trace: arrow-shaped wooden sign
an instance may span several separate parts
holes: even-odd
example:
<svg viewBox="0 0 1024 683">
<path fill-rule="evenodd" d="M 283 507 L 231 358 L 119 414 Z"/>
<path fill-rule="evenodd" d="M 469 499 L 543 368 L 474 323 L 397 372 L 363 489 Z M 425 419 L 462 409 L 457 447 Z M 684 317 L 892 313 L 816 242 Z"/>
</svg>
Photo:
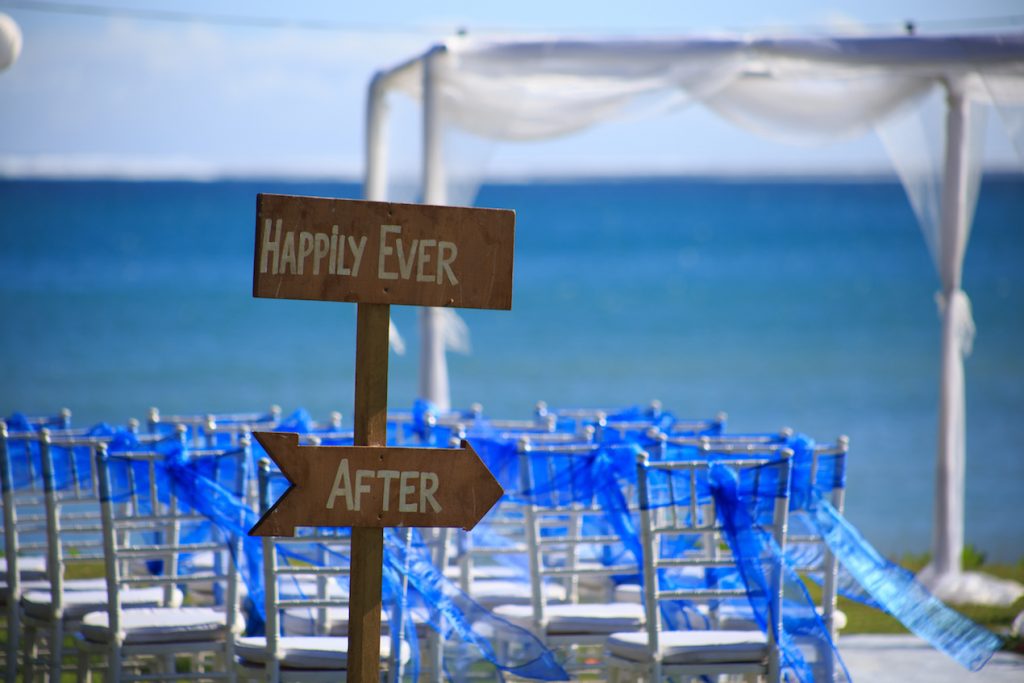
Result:
<svg viewBox="0 0 1024 683">
<path fill-rule="evenodd" d="M 293 485 L 248 533 L 263 536 L 292 536 L 296 526 L 352 526 L 349 626 L 348 680 L 364 683 L 380 680 L 380 621 L 382 588 L 383 528 L 387 526 L 473 527 L 503 494 L 497 483 L 466 441 L 459 450 L 386 448 L 388 351 L 390 304 L 505 309 L 511 308 L 515 214 L 511 211 L 288 196 L 258 195 L 253 291 L 255 297 L 357 302 L 353 447 L 299 447 L 297 434 L 257 432 L 256 436 Z"/>
<path fill-rule="evenodd" d="M 294 536 L 295 526 L 358 527 L 460 527 L 469 531 L 501 498 L 503 490 L 468 442 L 463 440 L 459 449 L 418 448 L 374 446 L 299 446 L 298 434 L 282 432 L 254 432 L 256 438 L 292 485 L 248 533 L 254 536 Z"/>
</svg>

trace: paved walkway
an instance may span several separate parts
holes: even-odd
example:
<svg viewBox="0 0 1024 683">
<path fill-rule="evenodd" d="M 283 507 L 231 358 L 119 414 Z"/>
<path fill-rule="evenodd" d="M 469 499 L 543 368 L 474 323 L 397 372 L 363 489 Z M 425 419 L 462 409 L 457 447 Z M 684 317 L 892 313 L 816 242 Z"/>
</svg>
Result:
<svg viewBox="0 0 1024 683">
<path fill-rule="evenodd" d="M 854 683 L 900 683 L 909 682 L 948 683 L 1024 683 L 1024 657 L 1006 652 L 997 652 L 980 672 L 970 672 L 945 655 L 935 650 L 924 641 L 912 635 L 851 635 L 839 637 L 840 650 Z"/>
</svg>

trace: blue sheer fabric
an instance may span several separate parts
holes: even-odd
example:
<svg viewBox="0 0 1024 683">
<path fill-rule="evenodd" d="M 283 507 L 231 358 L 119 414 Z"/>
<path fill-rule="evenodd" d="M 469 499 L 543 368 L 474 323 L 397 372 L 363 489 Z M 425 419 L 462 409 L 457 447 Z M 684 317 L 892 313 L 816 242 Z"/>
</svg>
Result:
<svg viewBox="0 0 1024 683">
<path fill-rule="evenodd" d="M 497 671 L 540 680 L 567 680 L 568 676 L 547 648 L 531 633 L 493 615 L 460 590 L 432 564 L 429 551 L 416 530 L 411 530 L 409 541 L 404 538 L 405 530 L 387 529 L 385 533 L 383 595 L 393 634 L 401 632 L 395 625 L 400 624 L 407 639 L 415 639 L 416 628 L 412 618 L 417 611 L 427 611 L 426 624 L 448 640 L 460 644 L 461 655 L 448 664 L 455 672 L 482 660 L 490 663 Z M 285 492 L 290 484 L 283 476 L 272 476 L 269 500 L 276 500 Z M 290 550 L 283 550 L 299 561 L 316 564 L 320 561 L 316 552 L 299 555 Z M 516 645 L 500 653 L 490 644 L 496 637 Z M 247 582 L 258 582 L 262 592 L 262 574 L 248 574 Z M 329 550 L 328 554 L 345 564 L 349 559 Z"/>
<path fill-rule="evenodd" d="M 972 671 L 980 669 L 1001 646 L 1001 639 L 950 608 L 932 595 L 906 570 L 886 560 L 825 500 L 819 497 L 812 508 L 814 519 L 829 547 L 871 601 L 895 617 L 910 630 Z"/>
<path fill-rule="evenodd" d="M 789 681 L 815 681 L 815 673 L 797 642 L 811 643 L 818 657 L 833 658 L 834 662 L 828 669 L 833 680 L 849 680 L 849 674 L 824 624 L 814 609 L 812 600 L 805 587 L 771 534 L 765 530 L 765 524 L 770 522 L 775 499 L 788 496 L 790 487 L 778 481 L 779 467 L 773 464 L 737 470 L 714 462 L 708 472 L 710 492 L 716 502 L 716 512 L 722 525 L 725 537 L 736 560 L 738 572 L 757 622 L 762 630 L 773 629 L 771 634 L 780 647 L 783 671 Z M 777 571 L 784 599 L 780 630 L 774 629 L 777 620 L 773 618 L 771 596 Z"/>
<path fill-rule="evenodd" d="M 647 427 L 685 434 L 722 434 L 721 423 L 684 423 L 670 413 L 635 407 L 608 414 L 606 421 L 630 423 L 629 428 L 598 430 L 604 440 L 585 456 L 554 457 L 555 463 L 525 489 L 520 488 L 520 458 L 514 434 L 500 433 L 477 413 L 465 413 L 468 438 L 505 490 L 508 503 L 598 502 L 604 517 L 584 522 L 612 531 L 622 542 L 596 550 L 591 557 L 612 566 L 627 557 L 639 563 L 642 554 L 632 490 L 636 487 L 635 456 L 643 448 L 656 460 L 737 457 L 651 440 Z M 792 448 L 791 519 L 803 531 L 820 536 L 841 563 L 840 592 L 889 612 L 914 632 L 973 671 L 981 667 L 1001 645 L 1000 639 L 939 602 L 906 571 L 885 560 L 827 501 L 828 492 L 845 487 L 845 455 L 815 453 L 815 441 L 802 434 L 764 435 L 764 443 Z M 236 561 L 249 590 L 255 624 L 263 608 L 262 553 L 258 540 L 246 536 L 257 517 L 233 491 L 234 471 L 202 459 L 191 460 L 181 437 L 165 424 L 157 425 L 169 435 L 155 444 L 141 444 L 134 433 L 100 424 L 87 433 L 108 443 L 114 498 L 134 496 L 144 509 L 151 491 L 174 491 L 184 502 L 211 521 L 183 531 L 191 541 L 214 532 L 244 539 Z M 566 676 L 545 648 L 529 634 L 509 631 L 520 644 L 516 661 L 502 660 L 489 644 L 490 633 L 517 628 L 496 619 L 451 584 L 431 564 L 421 538 L 387 532 L 384 577 L 390 619 L 410 637 L 416 637 L 409 617 L 417 608 L 431 613 L 430 623 L 466 645 L 466 655 L 450 663 L 452 675 L 469 660 L 484 658 L 500 671 L 553 680 Z M 742 476 L 734 482 L 727 468 L 712 467 L 712 477 L 693 482 L 698 499 L 718 502 L 733 552 L 742 559 L 740 572 L 711 572 L 703 579 L 708 585 L 745 587 L 753 597 L 752 611 L 759 624 L 771 623 L 757 604 L 764 578 L 763 557 L 772 553 L 772 543 L 760 535 L 756 521 L 767 501 L 745 489 Z M 826 632 L 793 568 L 820 564 L 824 550 L 820 543 L 788 544 L 785 577 L 787 600 L 780 639 L 790 677 L 809 681 L 815 667 L 801 659 L 795 644 L 810 639 L 832 652 Z M 405 422 L 389 426 L 389 439 L 446 447 L 455 431 L 433 420 L 434 407 L 418 401 Z M 41 465 L 38 441 L 12 438 L 7 441 L 8 473 L 4 484 L 16 490 L 40 488 Z M 55 489 L 92 485 L 89 447 L 52 445 Z M 117 463 L 117 451 L 155 449 L 166 457 L 153 483 L 142 467 Z M 67 427 L 65 418 L 31 418 L 17 413 L 5 420 L 12 433 Z M 325 434 L 301 408 L 280 422 L 276 429 L 308 434 Z M 702 626 L 703 617 L 682 603 L 667 616 L 674 627 Z M 506 541 L 483 521 L 471 539 L 481 545 L 497 546 Z M 577 433 L 589 417 L 557 420 L 556 431 Z M 526 571 L 526 559 L 502 554 L 502 562 Z M 323 444 L 350 443 L 345 437 L 331 434 Z M 255 443 L 249 469 L 265 454 Z M 317 553 L 299 553 L 290 559 L 307 563 Z M 681 586 L 694 579 L 681 575 L 667 578 Z M 689 490 L 690 481 L 677 481 L 680 490 Z M 639 581 L 637 576 L 623 576 L 619 581 Z"/>
</svg>

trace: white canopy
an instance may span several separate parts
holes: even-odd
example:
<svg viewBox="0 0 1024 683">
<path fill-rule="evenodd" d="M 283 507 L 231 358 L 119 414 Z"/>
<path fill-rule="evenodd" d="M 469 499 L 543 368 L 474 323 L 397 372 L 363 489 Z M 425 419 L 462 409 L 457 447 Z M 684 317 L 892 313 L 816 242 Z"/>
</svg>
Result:
<svg viewBox="0 0 1024 683">
<path fill-rule="evenodd" d="M 974 329 L 969 300 L 961 288 L 961 274 L 980 175 L 981 117 L 972 116 L 972 105 L 995 106 L 1019 154 L 1024 158 L 1024 34 L 978 35 L 786 38 L 716 37 L 712 38 L 600 40 L 553 39 L 492 42 L 458 37 L 375 77 L 369 90 L 365 197 L 385 201 L 387 185 L 385 119 L 388 92 L 397 91 L 423 103 L 423 202 L 442 205 L 449 201 L 450 176 L 442 158 L 442 138 L 448 126 L 498 140 L 534 140 L 569 134 L 611 119 L 699 103 L 743 127 L 765 135 L 797 141 L 837 139 L 877 129 L 909 195 L 939 272 L 942 337 L 937 481 L 933 557 L 928 583 L 941 595 L 956 594 L 965 588 L 960 573 L 964 526 L 965 420 L 963 357 L 970 352 Z M 444 346 L 446 315 L 426 308 L 421 314 L 421 395 L 446 410 L 450 402 Z M 943 139 L 930 139 L 915 106 L 938 89 L 945 93 L 947 106 Z"/>
</svg>

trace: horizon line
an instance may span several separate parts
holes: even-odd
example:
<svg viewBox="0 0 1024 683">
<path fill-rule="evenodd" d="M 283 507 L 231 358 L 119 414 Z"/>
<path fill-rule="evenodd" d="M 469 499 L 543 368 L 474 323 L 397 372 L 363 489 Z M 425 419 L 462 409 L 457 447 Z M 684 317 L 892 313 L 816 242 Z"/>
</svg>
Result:
<svg viewBox="0 0 1024 683">
<path fill-rule="evenodd" d="M 217 164 L 187 159 L 136 159 L 113 157 L 0 157 L 0 180 L 108 181 L 141 182 L 173 181 L 190 182 L 223 182 L 257 180 L 292 182 L 333 182 L 362 185 L 364 173 L 352 164 L 343 162 L 337 164 L 322 160 L 295 162 L 271 166 L 267 164 Z M 697 178 L 807 180 L 850 179 L 899 181 L 895 169 L 887 164 L 843 164 L 767 165 L 673 166 L 655 163 L 639 165 L 627 163 L 618 167 L 541 167 L 529 170 L 515 167 L 495 168 L 483 174 L 479 183 L 524 184 L 539 182 L 591 181 L 615 179 Z M 1023 175 L 1024 167 L 1003 162 L 983 166 L 983 174 Z M 397 173 L 392 177 L 407 183 L 416 177 L 406 173 Z"/>
</svg>

